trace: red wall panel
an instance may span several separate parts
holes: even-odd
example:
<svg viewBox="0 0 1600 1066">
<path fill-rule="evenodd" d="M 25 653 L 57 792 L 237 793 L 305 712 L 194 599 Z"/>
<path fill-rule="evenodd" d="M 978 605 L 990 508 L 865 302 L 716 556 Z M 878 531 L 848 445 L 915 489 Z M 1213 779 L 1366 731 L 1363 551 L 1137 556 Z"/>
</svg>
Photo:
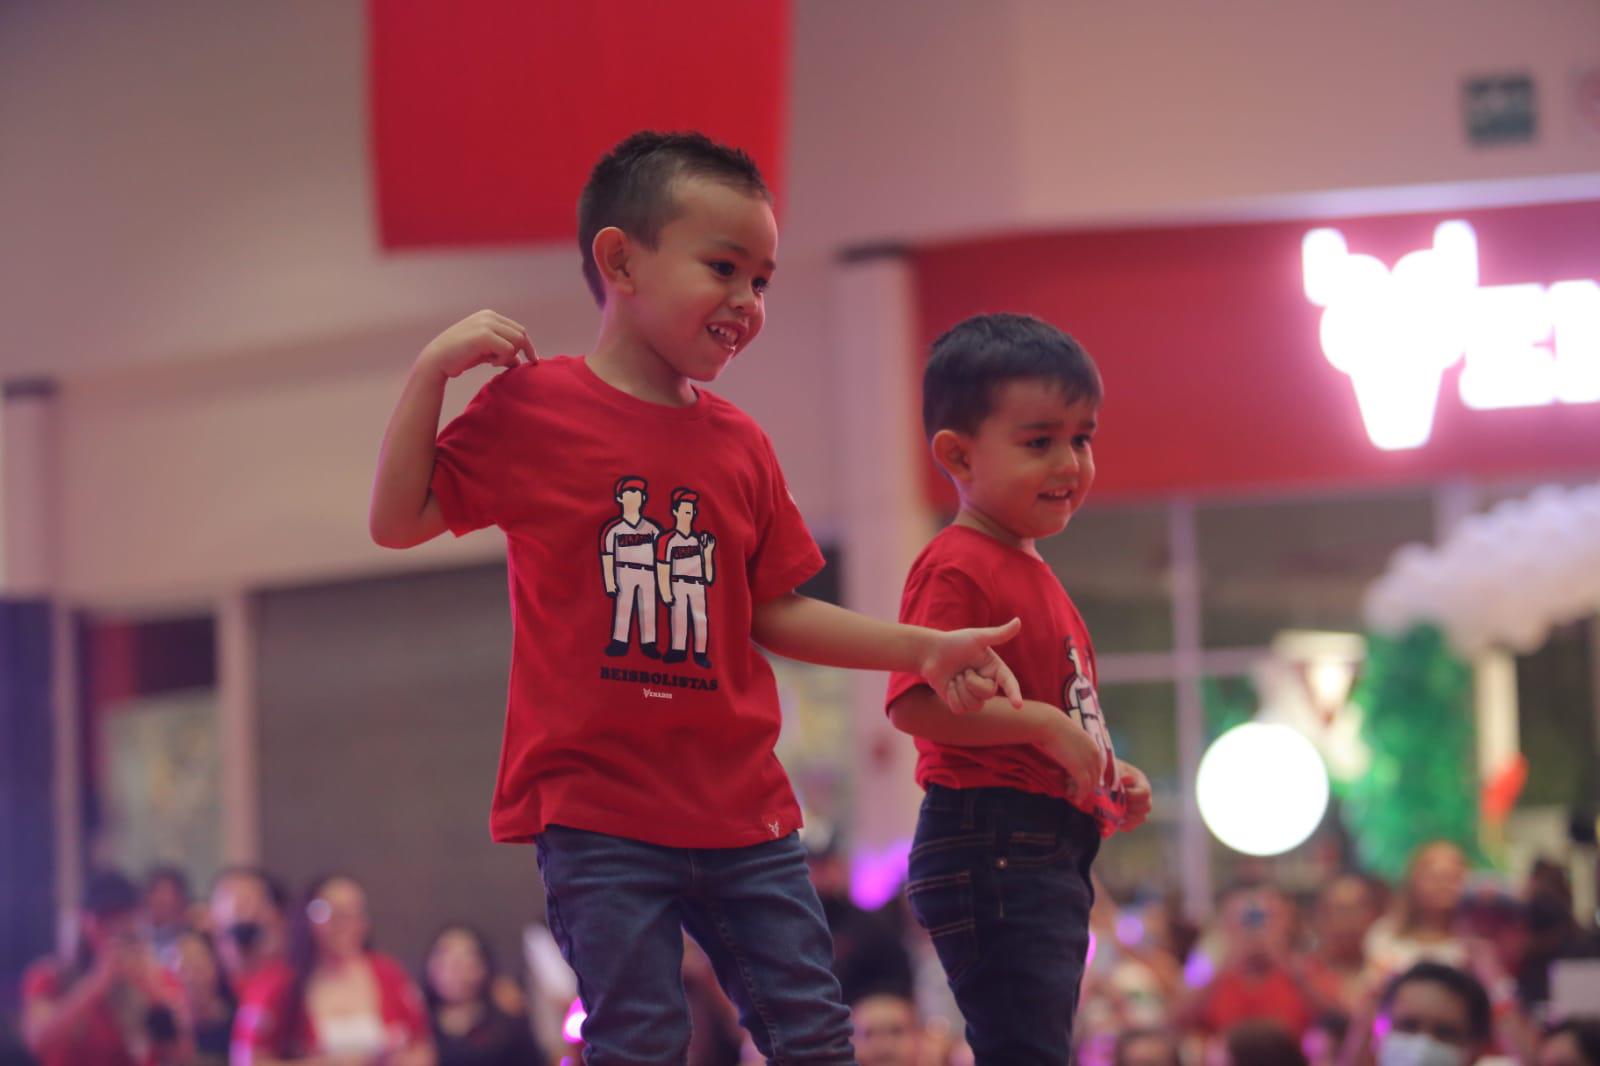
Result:
<svg viewBox="0 0 1600 1066">
<path fill-rule="evenodd" d="M 1477 232 L 1482 286 L 1600 278 L 1600 201 L 1491 210 L 1305 222 L 1073 233 L 962 242 L 923 249 L 914 255 L 923 350 L 945 328 L 971 313 L 1006 310 L 1036 313 L 1077 336 L 1098 361 L 1108 388 L 1096 444 L 1099 492 L 1141 494 L 1430 481 L 1454 477 L 1600 469 L 1600 403 L 1486 411 L 1466 408 L 1457 392 L 1460 363 L 1444 374 L 1431 439 L 1421 448 L 1388 452 L 1373 446 L 1367 434 L 1350 379 L 1324 358 L 1318 338 L 1322 309 L 1306 300 L 1300 245 L 1306 232 L 1323 224 L 1341 230 L 1352 252 L 1374 255 L 1390 268 L 1402 254 L 1432 246 L 1434 226 L 1448 219 L 1465 219 Z M 929 461 L 927 483 L 931 497 L 946 507 L 954 496 Z"/>
<path fill-rule="evenodd" d="M 563 0 L 483 0 L 451 4 L 407 0 L 369 0 L 369 66 L 372 154 L 381 240 L 386 248 L 575 241 L 577 196 L 591 166 L 611 146 L 636 129 L 697 129 L 752 154 L 776 193 L 781 185 L 788 80 L 789 12 L 787 0 L 608 0 L 601 4 Z"/>
</svg>

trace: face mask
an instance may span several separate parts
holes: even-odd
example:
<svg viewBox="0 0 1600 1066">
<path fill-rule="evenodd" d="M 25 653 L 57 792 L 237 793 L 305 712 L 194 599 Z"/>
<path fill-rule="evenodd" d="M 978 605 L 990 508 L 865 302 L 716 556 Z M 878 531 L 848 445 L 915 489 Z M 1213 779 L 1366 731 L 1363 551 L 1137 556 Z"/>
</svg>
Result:
<svg viewBox="0 0 1600 1066">
<path fill-rule="evenodd" d="M 1466 1066 L 1465 1054 L 1460 1049 L 1436 1039 L 1424 1033 L 1407 1033 L 1391 1032 L 1383 1042 L 1378 1055 L 1378 1066 Z"/>
<path fill-rule="evenodd" d="M 227 933 L 235 942 L 242 951 L 248 952 L 254 949 L 261 940 L 263 930 L 261 924 L 250 922 L 241 922 L 228 927 Z"/>
</svg>

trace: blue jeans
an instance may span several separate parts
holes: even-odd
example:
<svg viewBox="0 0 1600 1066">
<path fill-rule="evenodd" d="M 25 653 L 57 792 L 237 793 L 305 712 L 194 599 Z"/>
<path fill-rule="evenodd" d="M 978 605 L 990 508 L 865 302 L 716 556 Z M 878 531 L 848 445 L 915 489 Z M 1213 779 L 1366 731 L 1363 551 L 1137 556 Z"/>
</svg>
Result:
<svg viewBox="0 0 1600 1066">
<path fill-rule="evenodd" d="M 774 1063 L 854 1064 L 850 1017 L 833 974 L 831 938 L 796 835 L 754 846 L 728 849 L 679 849 L 552 825 L 537 837 L 538 858 L 547 894 L 547 916 L 551 932 L 576 975 L 587 1017 L 582 1030 L 588 1066 L 682 1064 L 692 1035 L 682 981 L 683 929 L 701 945 L 760 1052 Z"/>
<path fill-rule="evenodd" d="M 1024 1066 L 1071 1063 L 1072 1027 L 1086 958 L 1093 891 L 1089 871 L 1102 839 L 1094 819 L 1063 801 L 1007 788 L 952 789 L 932 784 L 922 804 L 909 862 L 907 893 L 917 920 L 930 935 L 966 1024 L 966 1034 L 979 1066 Z"/>
</svg>

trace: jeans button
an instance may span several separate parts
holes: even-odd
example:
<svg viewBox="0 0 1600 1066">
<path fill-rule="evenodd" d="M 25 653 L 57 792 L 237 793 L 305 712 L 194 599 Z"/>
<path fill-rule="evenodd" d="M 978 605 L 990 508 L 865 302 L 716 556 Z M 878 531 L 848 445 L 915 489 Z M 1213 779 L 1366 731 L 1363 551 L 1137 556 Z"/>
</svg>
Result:
<svg viewBox="0 0 1600 1066">
<path fill-rule="evenodd" d="M 1007 868 L 1008 864 L 1007 858 L 1003 857 L 996 858 L 996 868 L 1003 870 Z"/>
</svg>

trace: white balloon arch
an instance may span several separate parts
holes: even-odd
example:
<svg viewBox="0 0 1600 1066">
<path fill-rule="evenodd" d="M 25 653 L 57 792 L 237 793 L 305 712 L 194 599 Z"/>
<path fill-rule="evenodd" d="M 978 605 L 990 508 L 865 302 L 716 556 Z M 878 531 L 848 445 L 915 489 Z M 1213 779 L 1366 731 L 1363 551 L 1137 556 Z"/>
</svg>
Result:
<svg viewBox="0 0 1600 1066">
<path fill-rule="evenodd" d="M 1386 572 L 1369 590 L 1365 605 L 1366 620 L 1373 631 L 1393 633 L 1427 622 L 1440 627 L 1456 651 L 1469 658 L 1496 646 L 1527 654 L 1542 645 L 1551 628 L 1600 611 L 1600 483 L 1576 488 L 1542 487 L 1526 498 L 1506 502 L 1464 520 L 1438 547 L 1410 544 L 1397 551 Z"/>
</svg>

